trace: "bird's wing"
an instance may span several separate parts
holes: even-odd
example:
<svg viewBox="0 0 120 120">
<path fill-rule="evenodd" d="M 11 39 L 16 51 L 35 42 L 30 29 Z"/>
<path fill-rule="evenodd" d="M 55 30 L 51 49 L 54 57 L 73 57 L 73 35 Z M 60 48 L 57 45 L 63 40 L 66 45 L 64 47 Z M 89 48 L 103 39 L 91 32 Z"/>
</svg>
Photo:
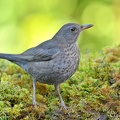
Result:
<svg viewBox="0 0 120 120">
<path fill-rule="evenodd" d="M 50 40 L 48 41 L 43 43 L 35 47 L 29 49 L 23 53 L 19 55 L 19 58 L 24 60 L 27 61 L 31 62 L 34 61 L 48 61 L 52 59 L 57 56 L 60 52 L 60 50 L 55 43 Z"/>
</svg>

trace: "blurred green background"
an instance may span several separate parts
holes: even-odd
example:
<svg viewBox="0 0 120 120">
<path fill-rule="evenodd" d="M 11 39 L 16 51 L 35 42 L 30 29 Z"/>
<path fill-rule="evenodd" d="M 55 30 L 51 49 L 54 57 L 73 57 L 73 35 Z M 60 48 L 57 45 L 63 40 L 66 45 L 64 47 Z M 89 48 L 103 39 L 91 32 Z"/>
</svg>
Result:
<svg viewBox="0 0 120 120">
<path fill-rule="evenodd" d="M 83 24 L 89 23 L 94 24 L 94 27 L 85 31 L 81 34 L 79 38 L 79 42 L 80 48 L 83 53 L 88 49 L 90 51 L 96 51 L 106 46 L 119 44 L 120 42 L 120 32 L 119 34 L 120 28 L 120 0 L 0 0 L 0 53 L 20 53 L 29 48 L 35 46 L 44 41 L 51 38 L 58 30 L 62 25 L 70 22 L 74 22 L 78 23 Z"/>
</svg>

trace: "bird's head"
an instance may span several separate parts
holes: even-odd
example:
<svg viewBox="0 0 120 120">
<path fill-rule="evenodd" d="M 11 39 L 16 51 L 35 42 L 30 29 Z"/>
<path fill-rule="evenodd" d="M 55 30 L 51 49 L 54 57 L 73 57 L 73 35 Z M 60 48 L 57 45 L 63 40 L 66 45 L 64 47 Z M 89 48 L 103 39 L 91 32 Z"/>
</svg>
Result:
<svg viewBox="0 0 120 120">
<path fill-rule="evenodd" d="M 73 23 L 70 23 L 66 24 L 63 26 L 61 28 L 54 37 L 60 38 L 59 41 L 61 39 L 66 40 L 67 43 L 71 44 L 76 42 L 79 34 L 80 34 L 80 32 L 93 26 L 92 24 L 78 25 L 80 24 Z"/>
</svg>

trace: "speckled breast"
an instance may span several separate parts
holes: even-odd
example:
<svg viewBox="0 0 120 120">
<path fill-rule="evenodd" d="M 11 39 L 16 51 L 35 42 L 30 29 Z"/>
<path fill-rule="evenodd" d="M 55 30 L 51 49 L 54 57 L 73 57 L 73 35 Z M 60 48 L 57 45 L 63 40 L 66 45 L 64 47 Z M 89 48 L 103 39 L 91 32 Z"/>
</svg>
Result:
<svg viewBox="0 0 120 120">
<path fill-rule="evenodd" d="M 45 61 L 38 63 L 40 62 L 36 63 L 35 61 L 35 64 L 36 68 L 33 68 L 31 72 L 35 74 L 31 74 L 36 77 L 37 81 L 38 81 L 42 83 L 49 84 L 57 84 L 61 83 L 65 81 L 73 75 L 77 68 L 79 64 L 80 55 L 79 52 L 78 46 L 75 44 L 74 44 L 70 46 L 61 50 L 60 54 L 55 58 L 49 61 Z"/>
</svg>

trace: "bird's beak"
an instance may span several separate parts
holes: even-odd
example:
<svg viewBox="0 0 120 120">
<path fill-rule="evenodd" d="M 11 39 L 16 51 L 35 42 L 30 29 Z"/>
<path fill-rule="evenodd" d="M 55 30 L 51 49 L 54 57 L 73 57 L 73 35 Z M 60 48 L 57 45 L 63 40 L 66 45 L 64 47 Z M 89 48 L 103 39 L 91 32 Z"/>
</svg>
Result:
<svg viewBox="0 0 120 120">
<path fill-rule="evenodd" d="M 82 25 L 80 29 L 83 30 L 87 29 L 95 25 L 89 24 L 84 24 L 86 25 Z"/>
</svg>

